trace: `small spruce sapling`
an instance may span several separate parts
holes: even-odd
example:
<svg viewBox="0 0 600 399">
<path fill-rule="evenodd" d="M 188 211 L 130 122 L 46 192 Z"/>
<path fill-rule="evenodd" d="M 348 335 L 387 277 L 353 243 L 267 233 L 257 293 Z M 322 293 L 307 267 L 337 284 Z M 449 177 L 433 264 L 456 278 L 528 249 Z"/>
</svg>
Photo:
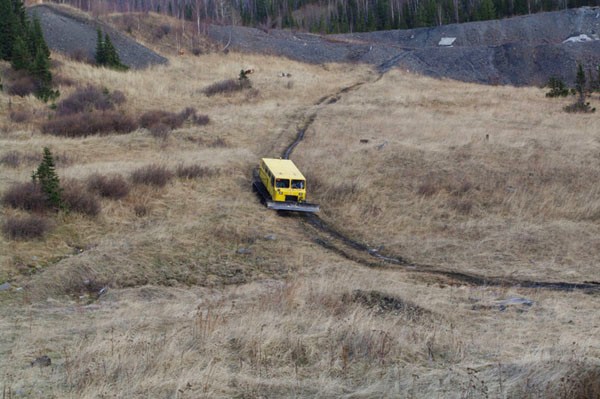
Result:
<svg viewBox="0 0 600 399">
<path fill-rule="evenodd" d="M 36 171 L 32 175 L 33 184 L 40 184 L 42 190 L 47 196 L 49 203 L 57 210 L 65 208 L 62 201 L 62 190 L 59 178 L 55 170 L 55 165 L 53 157 L 49 148 L 44 147 L 43 154 L 43 158 Z"/>
<path fill-rule="evenodd" d="M 556 77 L 550 77 L 546 86 L 551 90 L 546 93 L 546 97 L 565 97 L 569 95 L 569 90 L 565 84 L 560 78 Z"/>
<path fill-rule="evenodd" d="M 573 94 L 577 95 L 577 99 L 575 103 L 567 106 L 563 109 L 567 112 L 575 112 L 588 113 L 595 112 L 595 108 L 591 107 L 589 102 L 585 102 L 586 94 L 586 77 L 584 69 L 582 64 L 578 63 L 574 92 Z"/>
</svg>

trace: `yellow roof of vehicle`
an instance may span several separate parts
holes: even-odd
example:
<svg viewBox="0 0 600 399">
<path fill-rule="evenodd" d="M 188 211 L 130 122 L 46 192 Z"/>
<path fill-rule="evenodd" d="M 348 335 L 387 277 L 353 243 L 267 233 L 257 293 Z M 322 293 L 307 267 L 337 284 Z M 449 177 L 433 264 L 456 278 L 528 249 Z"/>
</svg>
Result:
<svg viewBox="0 0 600 399">
<path fill-rule="evenodd" d="M 305 180 L 305 178 L 292 161 L 287 159 L 281 159 L 263 158 L 262 160 L 271 171 L 276 178 L 281 178 L 296 179 Z"/>
</svg>

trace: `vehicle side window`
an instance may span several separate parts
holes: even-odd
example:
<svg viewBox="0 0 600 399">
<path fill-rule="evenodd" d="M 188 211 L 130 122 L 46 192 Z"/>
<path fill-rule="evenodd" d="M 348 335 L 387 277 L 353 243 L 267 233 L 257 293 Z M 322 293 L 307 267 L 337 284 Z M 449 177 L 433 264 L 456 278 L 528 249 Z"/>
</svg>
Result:
<svg viewBox="0 0 600 399">
<path fill-rule="evenodd" d="M 272 186 L 273 188 L 274 184 L 274 178 L 275 177 L 271 176 L 270 181 L 270 186 Z"/>
</svg>

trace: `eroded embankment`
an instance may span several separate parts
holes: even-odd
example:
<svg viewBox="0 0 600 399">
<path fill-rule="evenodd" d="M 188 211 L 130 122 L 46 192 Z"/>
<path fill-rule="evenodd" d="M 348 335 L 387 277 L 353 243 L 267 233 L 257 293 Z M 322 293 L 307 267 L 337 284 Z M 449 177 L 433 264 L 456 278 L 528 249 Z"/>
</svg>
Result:
<svg viewBox="0 0 600 399">
<path fill-rule="evenodd" d="M 415 263 L 399 255 L 383 254 L 373 247 L 353 239 L 342 233 L 315 214 L 301 214 L 296 216 L 305 227 L 311 227 L 303 229 L 315 243 L 348 259 L 368 267 L 392 268 L 441 277 L 449 283 L 455 283 L 474 286 L 491 286 L 514 287 L 563 291 L 584 291 L 590 293 L 600 293 L 600 282 L 593 281 L 575 282 L 553 281 L 541 281 L 480 275 L 460 272 L 432 265 Z M 316 109 L 309 114 L 298 129 L 294 141 L 282 152 L 282 158 L 288 159 L 299 144 L 304 138 L 307 130 L 315 120 L 318 115 L 319 111 L 323 107 L 336 102 L 344 94 L 357 89 L 370 82 L 364 81 L 342 89 L 335 94 L 321 98 L 315 105 Z M 374 81 L 379 80 L 383 75 L 383 70 Z"/>
</svg>

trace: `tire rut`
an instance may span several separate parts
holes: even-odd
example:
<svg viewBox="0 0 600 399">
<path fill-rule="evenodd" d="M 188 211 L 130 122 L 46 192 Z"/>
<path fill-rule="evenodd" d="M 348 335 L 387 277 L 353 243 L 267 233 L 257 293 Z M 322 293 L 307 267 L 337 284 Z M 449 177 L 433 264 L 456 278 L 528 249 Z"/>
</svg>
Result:
<svg viewBox="0 0 600 399">
<path fill-rule="evenodd" d="M 367 267 L 409 271 L 415 273 L 425 274 L 442 277 L 460 284 L 474 286 L 486 286 L 509 287 L 552 290 L 557 291 L 582 291 L 588 293 L 600 293 L 600 282 L 592 281 L 586 281 L 582 283 L 542 281 L 486 276 L 448 270 L 431 265 L 415 263 L 400 256 L 382 254 L 376 249 L 349 237 L 328 224 L 316 214 L 301 214 L 292 216 L 298 217 L 303 224 L 311 227 L 315 233 L 310 237 L 316 244 L 347 259 Z M 324 96 L 313 106 L 318 108 L 309 114 L 298 129 L 294 140 L 282 153 L 282 159 L 288 159 L 299 144 L 304 138 L 307 130 L 313 123 L 318 115 L 320 107 L 337 102 L 342 95 L 357 89 L 371 82 L 363 81 L 341 89 L 333 95 Z M 380 81 L 387 68 L 381 68 L 379 74 L 373 82 Z M 354 251 L 362 256 L 350 254 L 350 251 Z"/>
</svg>

